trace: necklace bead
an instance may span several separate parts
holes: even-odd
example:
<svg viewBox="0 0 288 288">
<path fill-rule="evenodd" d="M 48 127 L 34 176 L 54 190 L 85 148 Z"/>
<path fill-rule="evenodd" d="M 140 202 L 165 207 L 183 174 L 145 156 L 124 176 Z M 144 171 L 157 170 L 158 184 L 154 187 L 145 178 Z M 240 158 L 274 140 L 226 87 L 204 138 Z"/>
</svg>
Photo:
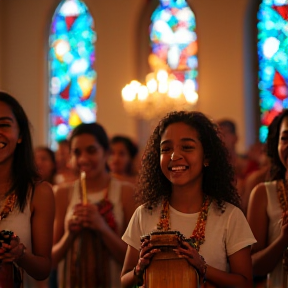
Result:
<svg viewBox="0 0 288 288">
<path fill-rule="evenodd" d="M 203 201 L 201 209 L 198 215 L 198 217 L 195 228 L 190 237 L 191 238 L 186 241 L 199 252 L 200 247 L 205 241 L 205 230 L 206 226 L 209 207 L 211 203 L 211 201 L 207 195 L 205 195 Z M 168 199 L 165 199 L 162 204 L 162 209 L 161 211 L 159 223 L 157 225 L 157 229 L 163 231 L 167 231 L 171 230 L 170 226 L 169 207 L 169 203 Z"/>
<path fill-rule="evenodd" d="M 2 210 L 0 213 L 0 221 L 8 216 L 13 210 L 14 209 L 17 198 L 18 197 L 14 194 L 16 193 L 12 193 L 6 198 L 3 209 Z"/>
</svg>

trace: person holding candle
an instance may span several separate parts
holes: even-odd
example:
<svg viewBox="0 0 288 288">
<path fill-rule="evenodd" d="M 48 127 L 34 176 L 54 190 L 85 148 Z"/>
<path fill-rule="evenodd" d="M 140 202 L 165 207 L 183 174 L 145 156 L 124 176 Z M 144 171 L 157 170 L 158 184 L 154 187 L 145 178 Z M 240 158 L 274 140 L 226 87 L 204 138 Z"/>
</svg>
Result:
<svg viewBox="0 0 288 288">
<path fill-rule="evenodd" d="M 240 198 L 235 188 L 234 173 L 228 157 L 228 152 L 219 136 L 218 126 L 200 112 L 177 111 L 169 113 L 160 121 L 147 143 L 142 160 L 138 187 L 136 195 L 141 205 L 136 210 L 122 239 L 127 243 L 128 247 L 122 272 L 122 287 L 128 288 L 143 284 L 145 271 L 156 253 L 160 253 L 159 248 L 153 246 L 149 239 L 145 239 L 141 244 L 140 237 L 155 231 L 160 232 L 178 231 L 186 237 L 174 251 L 178 257 L 186 259 L 189 264 L 197 270 L 200 276 L 202 287 L 230 287 L 245 288 L 252 287 L 252 266 L 250 252 L 250 246 L 255 243 L 255 239 L 240 207 Z"/>
<path fill-rule="evenodd" d="M 34 279 L 39 280 L 43 280 L 48 277 L 51 267 L 51 253 L 53 233 L 54 208 L 54 200 L 52 188 L 47 182 L 41 181 L 37 171 L 34 159 L 32 142 L 28 117 L 19 102 L 9 94 L 4 92 L 0 92 L 0 231 L 5 230 L 14 232 L 10 244 L 1 243 L 0 254 L 1 263 L 0 276 L 1 280 L 6 267 L 13 265 L 15 270 L 19 270 L 23 276 L 23 283 L 19 282 L 15 283 L 13 287 L 21 287 L 19 285 L 24 284 L 24 288 L 32 288 L 37 287 Z M 10 287 L 7 285 L 3 285 L 0 282 L 0 287 Z M 3 276 L 7 278 L 7 274 Z"/>
<path fill-rule="evenodd" d="M 109 146 L 109 140 L 103 127 L 97 123 L 86 124 L 82 123 L 73 130 L 70 139 L 71 164 L 79 171 L 79 179 L 72 183 L 63 184 L 58 186 L 55 192 L 56 202 L 56 213 L 54 229 L 54 243 L 52 255 L 54 265 L 58 265 L 59 286 L 63 288 L 84 287 L 121 288 L 120 276 L 127 245 L 120 239 L 135 209 L 133 184 L 127 182 L 123 182 L 112 177 L 108 170 L 107 163 L 110 151 Z"/>
</svg>

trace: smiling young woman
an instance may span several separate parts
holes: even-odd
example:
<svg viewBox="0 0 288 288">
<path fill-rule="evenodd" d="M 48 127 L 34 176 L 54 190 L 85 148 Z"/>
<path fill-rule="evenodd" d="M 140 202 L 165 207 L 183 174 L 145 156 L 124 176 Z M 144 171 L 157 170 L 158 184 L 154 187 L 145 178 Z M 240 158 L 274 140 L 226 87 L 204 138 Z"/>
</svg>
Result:
<svg viewBox="0 0 288 288">
<path fill-rule="evenodd" d="M 71 163 L 74 169 L 81 173 L 85 172 L 86 197 L 88 201 L 84 203 L 81 183 L 79 179 L 67 184 L 60 184 L 56 191 L 56 213 L 54 229 L 53 264 L 58 266 L 59 286 L 65 288 L 82 287 L 121 288 L 120 274 L 124 259 L 127 245 L 121 240 L 121 236 L 125 230 L 135 209 L 134 200 L 134 188 L 132 184 L 124 182 L 112 177 L 108 170 L 107 163 L 110 151 L 109 146 L 109 140 L 103 127 L 97 123 L 86 124 L 82 123 L 73 130 L 70 140 Z"/>
<path fill-rule="evenodd" d="M 51 267 L 51 255 L 53 228 L 54 212 L 54 199 L 52 190 L 50 185 L 45 182 L 41 182 L 35 166 L 29 123 L 28 119 L 23 109 L 16 99 L 4 92 L 0 92 L 0 216 L 0 230 L 6 230 L 11 231 L 19 237 L 13 237 L 10 244 L 2 244 L 0 251 L 3 266 L 15 263 L 14 268 L 17 267 L 23 272 L 24 271 L 23 277 L 24 287 L 34 287 L 35 282 L 31 278 L 42 280 L 48 277 Z"/>
<path fill-rule="evenodd" d="M 284 109 L 272 122 L 269 127 L 269 131 L 267 141 L 267 154 L 271 161 L 270 176 L 270 181 L 264 182 L 259 184 L 253 189 L 249 200 L 247 218 L 257 242 L 252 247 L 252 251 L 253 269 L 255 276 L 262 276 L 266 277 L 268 273 L 267 284 L 267 288 L 283 288 L 288 287 L 287 278 L 285 284 L 285 269 L 283 269 L 283 265 L 287 260 L 283 262 L 283 255 L 287 248 L 288 244 L 288 220 L 287 216 L 288 204 L 288 175 L 287 171 L 288 165 L 288 110 Z"/>
<path fill-rule="evenodd" d="M 220 138 L 216 125 L 200 112 L 187 112 L 182 111 L 170 113 L 161 120 L 148 141 L 142 160 L 142 166 L 139 185 L 136 195 L 141 206 L 137 208 L 122 239 L 128 244 L 126 255 L 121 278 L 123 287 L 132 287 L 136 285 L 142 285 L 149 277 L 145 279 L 144 275 L 148 270 L 154 257 L 161 258 L 155 255 L 164 252 L 155 245 L 144 235 L 155 235 L 155 231 L 162 233 L 177 231 L 182 235 L 179 239 L 179 244 L 174 250 L 176 258 L 186 259 L 189 266 L 197 270 L 201 279 L 200 283 L 209 287 L 252 287 L 252 269 L 250 251 L 250 247 L 255 240 L 243 213 L 240 209 L 239 196 L 234 185 L 234 173 L 228 159 L 228 153 Z M 167 275 L 175 280 L 172 268 Z M 176 287 L 165 282 L 165 285 L 158 287 Z"/>
</svg>

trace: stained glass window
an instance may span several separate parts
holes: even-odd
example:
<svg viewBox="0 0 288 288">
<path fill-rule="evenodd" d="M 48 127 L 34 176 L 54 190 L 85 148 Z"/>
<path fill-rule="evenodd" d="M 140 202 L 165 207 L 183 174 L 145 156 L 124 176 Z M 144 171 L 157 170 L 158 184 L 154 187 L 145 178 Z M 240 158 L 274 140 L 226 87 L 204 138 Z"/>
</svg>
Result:
<svg viewBox="0 0 288 288">
<path fill-rule="evenodd" d="M 50 109 L 50 134 L 49 136 L 52 149 L 57 149 L 57 142 L 67 138 L 71 130 L 82 122 L 86 123 L 95 122 L 96 118 L 96 105 L 95 101 L 96 89 L 96 80 L 97 74 L 93 67 L 95 60 L 95 50 L 96 34 L 94 30 L 94 21 L 86 6 L 82 1 L 74 0 L 68 0 L 60 2 L 53 16 L 50 32 L 49 43 L 49 77 Z"/>
<path fill-rule="evenodd" d="M 259 134 L 260 140 L 261 142 L 265 142 L 268 134 L 268 126 L 276 115 L 284 108 L 288 108 L 288 0 L 263 0 L 259 7 L 257 16 L 258 20 L 258 44 L 257 48 L 258 52 L 258 61 L 259 65 L 258 76 L 258 85 L 260 101 L 261 123 Z"/>
<path fill-rule="evenodd" d="M 196 28 L 196 23 L 195 16 L 185 0 L 160 0 L 160 4 L 153 13 L 151 17 L 150 32 L 150 37 L 151 53 L 149 57 L 149 63 L 153 71 L 154 70 L 164 68 L 172 71 L 178 81 L 189 83 L 189 88 L 197 91 L 198 59 L 197 54 L 198 50 Z"/>
</svg>

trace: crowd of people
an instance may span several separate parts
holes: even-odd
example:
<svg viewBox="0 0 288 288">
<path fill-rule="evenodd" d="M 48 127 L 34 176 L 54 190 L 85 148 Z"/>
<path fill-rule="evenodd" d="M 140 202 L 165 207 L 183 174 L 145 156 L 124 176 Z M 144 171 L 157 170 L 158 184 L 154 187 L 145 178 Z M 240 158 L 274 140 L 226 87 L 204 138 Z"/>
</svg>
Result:
<svg viewBox="0 0 288 288">
<path fill-rule="evenodd" d="M 236 148 L 238 137 L 235 123 L 229 119 L 211 120 L 201 112 L 191 111 L 172 111 L 161 119 L 151 135 L 141 156 L 139 148 L 131 138 L 121 134 L 110 137 L 100 123 L 83 123 L 73 129 L 69 138 L 58 143 L 58 151 L 53 151 L 47 146 L 33 146 L 28 118 L 19 102 L 9 94 L 0 91 L 0 232 L 10 236 L 9 241 L 0 241 L 0 287 L 47 288 L 112 288 L 145 286 L 145 273 L 153 261 L 162 250 L 152 244 L 147 235 L 154 231 L 163 232 L 178 231 L 183 237 L 173 252 L 197 271 L 200 287 L 248 287 L 288 288 L 285 261 L 285 252 L 288 245 L 288 186 L 287 182 L 288 150 L 288 110 L 284 110 L 271 122 L 267 144 L 256 143 L 245 155 L 238 155 Z"/>
</svg>

